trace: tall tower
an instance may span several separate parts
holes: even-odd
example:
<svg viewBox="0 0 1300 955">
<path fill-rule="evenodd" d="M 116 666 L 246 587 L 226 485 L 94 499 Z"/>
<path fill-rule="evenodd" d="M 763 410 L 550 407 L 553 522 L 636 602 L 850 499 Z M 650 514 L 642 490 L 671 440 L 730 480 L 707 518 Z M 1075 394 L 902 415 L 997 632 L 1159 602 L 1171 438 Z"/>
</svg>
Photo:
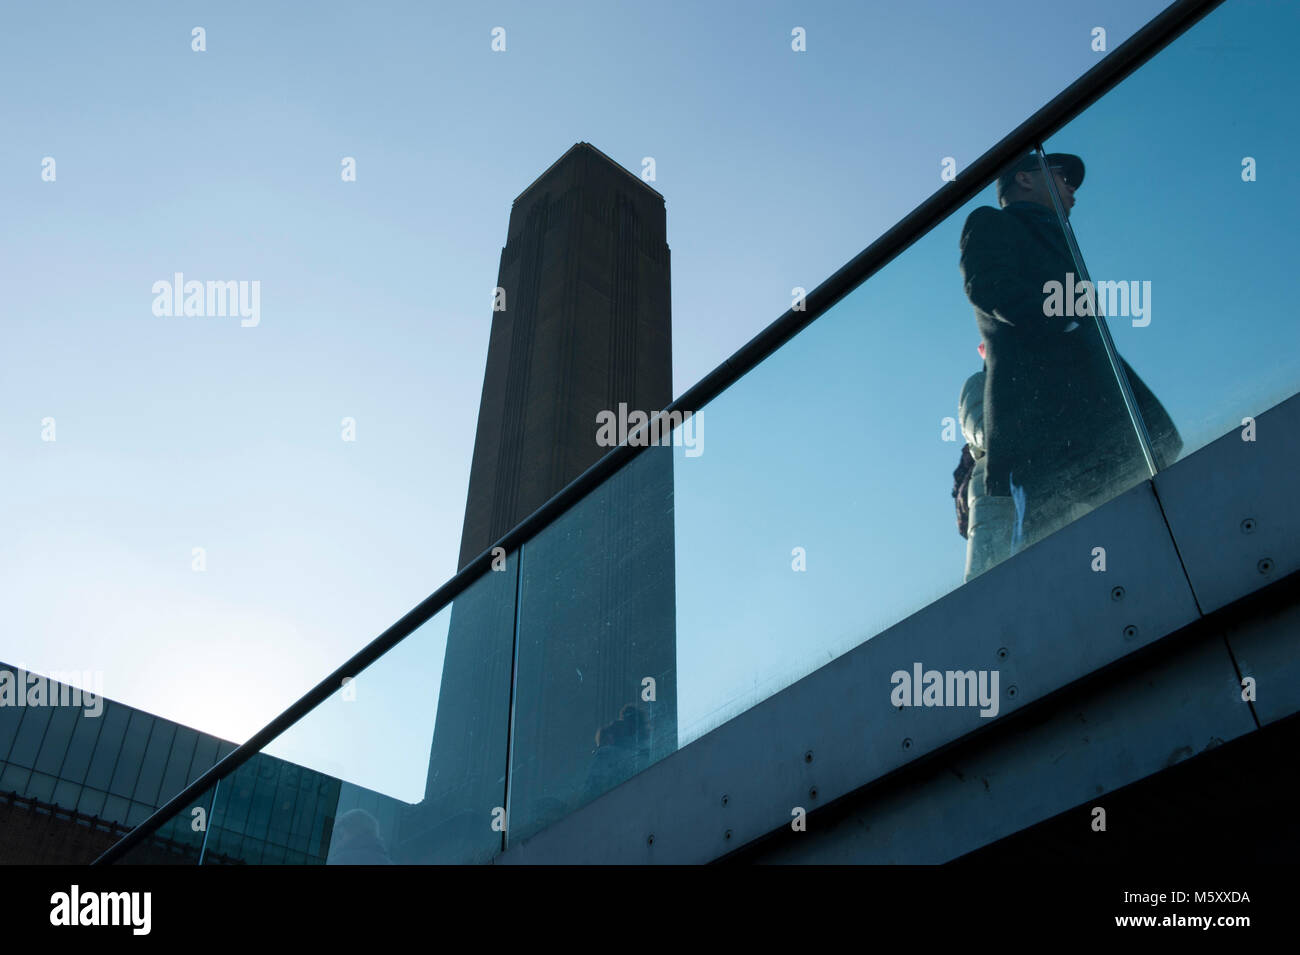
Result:
<svg viewBox="0 0 1300 955">
<path fill-rule="evenodd" d="M 630 409 L 662 410 L 672 399 L 670 274 L 664 198 L 659 193 L 588 143 L 576 143 L 514 201 L 499 269 L 498 287 L 505 292 L 505 309 L 493 315 L 458 566 L 463 567 L 607 452 L 595 442 L 597 413 L 625 401 Z"/>
<path fill-rule="evenodd" d="M 676 748 L 675 589 L 673 570 L 672 448 L 652 448 L 551 526 L 500 572 L 493 572 L 453 604 L 434 732 L 426 797 L 403 832 L 412 859 L 463 861 L 492 851 L 489 812 L 503 799 L 515 629 L 511 597 L 519 580 L 519 657 L 515 679 L 515 766 L 511 767 L 511 834 L 518 819 L 525 834 Z M 670 273 L 664 198 L 589 143 L 577 143 L 514 201 L 496 283 L 505 306 L 493 314 L 459 559 L 462 568 L 610 450 L 597 444 L 597 413 L 627 408 L 651 413 L 664 409 L 672 398 Z M 615 724 L 602 738 L 623 744 L 614 758 L 596 752 L 596 731 Z M 656 679 L 656 700 L 643 705 L 638 695 L 646 675 Z"/>
</svg>

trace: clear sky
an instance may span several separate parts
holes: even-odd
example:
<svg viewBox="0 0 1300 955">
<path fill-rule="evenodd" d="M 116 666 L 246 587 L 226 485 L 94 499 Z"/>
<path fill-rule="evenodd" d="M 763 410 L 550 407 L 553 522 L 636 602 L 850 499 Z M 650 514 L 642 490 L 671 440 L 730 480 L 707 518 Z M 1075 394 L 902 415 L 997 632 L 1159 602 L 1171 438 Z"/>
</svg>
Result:
<svg viewBox="0 0 1300 955">
<path fill-rule="evenodd" d="M 100 670 L 107 696 L 235 741 L 245 739 L 454 573 L 499 259 L 512 199 L 576 141 L 589 141 L 634 173 L 654 157 L 672 253 L 674 391 L 680 394 L 788 308 L 792 286 L 814 287 L 939 187 L 944 156 L 966 165 L 1100 59 L 1090 32 L 1102 25 L 1111 50 L 1165 6 L 1152 0 L 919 2 L 586 3 L 221 5 L 51 3 L 7 7 L 0 36 L 3 333 L 0 367 L 2 659 L 37 670 Z M 959 282 L 956 241 L 964 210 L 708 412 L 704 456 L 678 460 L 679 629 L 711 654 L 678 662 L 697 669 L 695 725 L 767 680 L 805 671 L 957 585 L 964 553 L 948 495 L 960 445 L 938 440 L 965 376 L 978 368 L 974 319 Z M 1291 74 L 1281 69 L 1296 5 L 1239 2 L 1226 49 L 1208 49 L 1102 114 L 1105 101 L 1048 147 L 1083 153 L 1090 169 L 1073 218 L 1096 275 L 1155 280 L 1153 325 L 1116 331 L 1117 342 L 1198 446 L 1296 389 L 1294 318 L 1283 312 L 1280 244 L 1295 220 L 1295 193 L 1278 185 L 1296 145 Z M 260 319 L 155 316 L 152 285 L 179 272 L 192 279 L 260 281 Z M 755 606 L 752 593 L 809 585 L 826 620 Z M 785 648 L 728 673 L 744 635 L 766 620 L 762 640 Z M 744 558 L 725 567 L 691 557 L 718 540 Z M 893 568 L 862 601 L 846 599 L 879 565 Z M 1260 182 L 1240 182 L 1240 157 L 1259 153 Z M 1248 303 L 1248 319 L 1223 328 L 1225 302 Z M 791 547 L 809 547 L 809 574 L 790 574 Z M 790 655 L 789 627 L 817 633 Z M 1182 112 L 1165 108 L 1173 94 L 1203 98 Z M 871 533 L 871 561 L 844 529 Z M 791 51 L 792 28 L 806 28 L 807 52 Z M 342 158 L 356 158 L 356 182 L 341 181 Z M 1269 17 L 1276 30 L 1250 29 L 1247 15 Z M 356 419 L 356 441 L 341 440 L 343 418 Z M 206 30 L 206 52 L 190 49 L 197 26 Z M 193 548 L 205 548 L 206 571 L 192 570 Z M 491 50 L 496 26 L 505 27 L 506 51 Z M 56 180 L 42 181 L 45 156 L 56 160 Z M 734 630 L 712 626 L 734 606 Z"/>
</svg>

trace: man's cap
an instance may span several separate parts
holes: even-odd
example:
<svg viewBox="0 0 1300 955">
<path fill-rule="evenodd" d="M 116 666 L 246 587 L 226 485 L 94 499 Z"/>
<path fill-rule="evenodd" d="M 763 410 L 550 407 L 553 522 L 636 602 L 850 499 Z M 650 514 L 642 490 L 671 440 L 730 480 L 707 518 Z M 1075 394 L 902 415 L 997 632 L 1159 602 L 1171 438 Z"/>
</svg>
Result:
<svg viewBox="0 0 1300 955">
<path fill-rule="evenodd" d="M 1065 179 L 1073 188 L 1078 189 L 1084 178 L 1085 168 L 1082 159 L 1077 155 L 1062 153 L 1052 153 L 1045 156 L 1048 167 L 1061 166 Z M 999 177 L 996 182 L 997 197 L 1000 203 L 1007 190 L 1011 188 L 1016 174 L 1022 171 L 1037 171 L 1040 167 L 1037 153 L 1031 151 L 1010 165 Z"/>
</svg>

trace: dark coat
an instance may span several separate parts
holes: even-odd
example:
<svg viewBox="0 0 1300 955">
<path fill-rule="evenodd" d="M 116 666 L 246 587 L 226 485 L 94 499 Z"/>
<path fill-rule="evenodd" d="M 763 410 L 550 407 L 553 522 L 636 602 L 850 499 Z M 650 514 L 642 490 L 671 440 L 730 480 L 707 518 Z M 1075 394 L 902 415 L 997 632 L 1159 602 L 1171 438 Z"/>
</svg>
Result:
<svg viewBox="0 0 1300 955">
<path fill-rule="evenodd" d="M 1095 505 L 1149 474 L 1094 319 L 1045 316 L 1045 282 L 1079 282 L 1078 272 L 1054 212 L 1036 203 L 1015 202 L 1002 209 L 979 207 L 967 219 L 961 237 L 961 271 L 985 347 L 986 372 L 983 414 L 987 457 L 985 478 L 988 495 L 1009 496 L 1009 480 L 1064 500 Z M 1124 366 L 1153 442 L 1159 467 L 1173 462 L 1183 444 L 1166 411 L 1125 361 Z"/>
</svg>

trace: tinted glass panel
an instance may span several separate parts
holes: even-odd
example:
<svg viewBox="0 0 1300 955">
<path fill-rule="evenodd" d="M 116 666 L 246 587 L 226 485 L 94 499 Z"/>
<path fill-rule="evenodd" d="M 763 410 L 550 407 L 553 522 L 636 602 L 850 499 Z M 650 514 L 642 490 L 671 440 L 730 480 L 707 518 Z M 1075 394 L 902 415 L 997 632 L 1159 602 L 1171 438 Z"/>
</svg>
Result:
<svg viewBox="0 0 1300 955">
<path fill-rule="evenodd" d="M 157 805 L 161 780 L 165 768 L 165 764 L 176 729 L 175 725 L 157 718 L 154 723 L 134 791 L 134 800 L 152 805 Z"/>
<path fill-rule="evenodd" d="M 1230 432 L 1253 438 L 1242 424 L 1300 390 L 1300 335 L 1289 290 L 1295 274 L 1300 193 L 1293 184 L 1293 161 L 1300 144 L 1300 125 L 1294 121 L 1300 78 L 1295 68 L 1294 39 L 1300 32 L 1300 3 L 1229 0 L 1050 139 L 1047 150 L 1080 154 L 1088 170 L 1070 217 L 1087 270 L 1118 347 L 1142 379 L 1133 386 L 1151 391 L 1160 401 L 1145 418 L 1155 440 L 1172 425 L 1181 434 L 1183 456 Z"/>
<path fill-rule="evenodd" d="M 102 813 L 106 796 L 104 792 L 86 787 L 82 792 L 77 808 L 79 812 L 91 816 L 98 816 Z"/>
<path fill-rule="evenodd" d="M 86 778 L 86 785 L 99 789 L 107 789 L 112 776 L 131 712 L 126 708 L 114 703 L 108 702 L 99 721 L 103 723 Z"/>
<path fill-rule="evenodd" d="M 102 818 L 125 825 L 129 810 L 129 801 L 124 798 L 109 794 L 105 801 L 103 809 L 100 814 Z"/>
<path fill-rule="evenodd" d="M 165 822 L 155 834 L 127 852 L 120 864 L 198 864 L 210 818 L 215 791 L 214 787 L 199 795 L 183 810 Z"/>
<path fill-rule="evenodd" d="M 43 802 L 48 802 L 52 800 L 56 781 L 55 777 L 37 772 L 33 772 L 28 782 L 26 794 Z"/>
<path fill-rule="evenodd" d="M 111 793 L 128 797 L 134 792 L 148 742 L 155 721 L 153 717 L 140 711 L 133 711 L 109 789 Z"/>
<path fill-rule="evenodd" d="M 63 778 L 79 782 L 84 781 L 104 720 L 102 712 L 99 717 L 87 717 L 77 720 L 73 731 L 73 735 L 60 774 Z"/>
<path fill-rule="evenodd" d="M 49 726 L 36 761 L 35 769 L 41 772 L 58 775 L 76 726 L 83 718 L 83 710 L 79 707 L 61 706 L 54 709 Z"/>
<path fill-rule="evenodd" d="M 0 706 L 0 760 L 6 759 L 20 723 L 23 709 L 15 705 Z M 8 688 L 8 692 L 16 692 L 17 686 L 17 676 L 14 668 L 8 667 L 0 667 L 0 680 Z"/>
<path fill-rule="evenodd" d="M 218 745 L 220 741 L 213 737 L 200 733 L 195 749 L 186 784 L 192 783 L 215 764 Z"/>
<path fill-rule="evenodd" d="M 18 732 L 8 758 L 8 762 L 30 768 L 34 765 L 43 737 L 55 710 L 47 706 L 27 706 Z"/>
<path fill-rule="evenodd" d="M 182 790 L 188 781 L 188 770 L 194 755 L 194 751 L 198 736 L 197 732 L 186 727 L 177 727 L 169 753 L 165 770 L 161 782 L 158 802 L 165 803 L 169 798 Z"/>
<path fill-rule="evenodd" d="M 82 787 L 77 783 L 65 781 L 59 781 L 55 788 L 52 802 L 66 809 L 75 810 L 78 804 Z"/>
</svg>

